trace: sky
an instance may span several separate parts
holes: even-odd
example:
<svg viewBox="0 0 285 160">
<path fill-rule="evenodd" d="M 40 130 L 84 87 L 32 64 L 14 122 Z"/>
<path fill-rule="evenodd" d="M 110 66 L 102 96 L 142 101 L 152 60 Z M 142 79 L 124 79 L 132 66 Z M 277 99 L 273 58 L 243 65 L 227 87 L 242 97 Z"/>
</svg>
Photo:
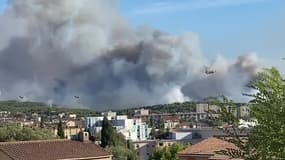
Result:
<svg viewBox="0 0 285 160">
<path fill-rule="evenodd" d="M 268 66 L 276 66 L 285 73 L 285 62 L 280 59 L 285 56 L 285 49 L 284 45 L 285 39 L 285 0 L 119 0 L 120 10 L 123 16 L 125 16 L 131 25 L 135 28 L 147 25 L 172 34 L 181 34 L 187 32 L 195 32 L 199 37 L 201 46 L 203 53 L 211 59 L 214 59 L 220 55 L 229 59 L 234 59 L 240 55 L 253 52 L 257 54 L 264 64 Z M 0 13 L 2 13 L 8 0 L 0 0 Z"/>
<path fill-rule="evenodd" d="M 240 94 L 249 91 L 245 86 L 256 74 L 260 67 L 259 59 L 264 67 L 275 66 L 285 75 L 285 53 L 284 43 L 285 39 L 285 0 L 279 0 L 118 0 L 0 0 L 0 75 L 5 75 L 0 78 L 0 99 L 9 99 L 24 95 L 26 100 L 45 101 L 61 104 L 74 104 L 74 95 L 79 96 L 81 105 L 113 106 L 124 106 L 147 105 L 187 101 L 188 100 L 199 100 L 209 96 L 226 95 L 238 101 L 244 101 Z M 214 75 L 205 75 L 205 66 L 215 71 Z M 7 2 L 11 2 L 11 8 L 7 7 Z"/>
<path fill-rule="evenodd" d="M 231 59 L 237 58 L 241 54 L 254 52 L 258 55 L 265 65 L 270 66 L 275 66 L 284 72 L 285 62 L 280 59 L 285 56 L 285 49 L 284 45 L 285 39 L 285 0 L 121 0 L 120 7 L 122 13 L 135 28 L 144 25 L 149 25 L 169 33 L 178 34 L 186 32 L 193 32 L 198 34 L 204 54 L 214 60 L 219 55 Z"/>
</svg>

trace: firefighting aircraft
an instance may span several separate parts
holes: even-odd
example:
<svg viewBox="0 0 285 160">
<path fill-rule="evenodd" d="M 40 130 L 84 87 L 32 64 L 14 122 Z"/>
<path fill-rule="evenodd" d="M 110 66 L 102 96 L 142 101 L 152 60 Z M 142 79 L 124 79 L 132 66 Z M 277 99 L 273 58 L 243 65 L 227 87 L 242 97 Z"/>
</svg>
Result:
<svg viewBox="0 0 285 160">
<path fill-rule="evenodd" d="M 216 71 L 215 70 L 211 70 L 209 67 L 205 67 L 205 74 L 210 75 L 215 73 Z"/>
</svg>

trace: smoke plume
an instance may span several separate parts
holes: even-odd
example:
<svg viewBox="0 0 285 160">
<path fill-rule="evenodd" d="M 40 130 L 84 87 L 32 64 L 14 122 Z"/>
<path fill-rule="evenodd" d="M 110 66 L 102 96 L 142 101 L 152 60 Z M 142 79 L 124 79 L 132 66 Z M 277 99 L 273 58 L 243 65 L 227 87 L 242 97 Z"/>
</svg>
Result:
<svg viewBox="0 0 285 160">
<path fill-rule="evenodd" d="M 202 54 L 199 43 L 199 37 L 194 33 L 187 33 L 179 35 L 173 35 L 148 27 L 133 29 L 128 23 L 125 18 L 121 16 L 118 10 L 118 2 L 114 0 L 78 0 L 74 1 L 68 0 L 14 0 L 8 6 L 0 17 L 0 81 L 1 99 L 16 99 L 19 95 L 28 100 L 70 105 L 80 105 L 99 108 L 104 106 L 119 107 L 124 107 L 162 103 L 180 102 L 188 100 L 199 100 L 209 96 L 214 96 L 223 94 L 239 100 L 242 92 L 248 90 L 244 87 L 256 73 L 259 67 L 258 60 L 254 54 L 240 56 L 236 62 L 230 62 L 220 57 L 213 63 L 209 63 L 208 59 Z M 211 75 L 206 75 L 204 71 L 206 65 L 217 72 Z"/>
</svg>

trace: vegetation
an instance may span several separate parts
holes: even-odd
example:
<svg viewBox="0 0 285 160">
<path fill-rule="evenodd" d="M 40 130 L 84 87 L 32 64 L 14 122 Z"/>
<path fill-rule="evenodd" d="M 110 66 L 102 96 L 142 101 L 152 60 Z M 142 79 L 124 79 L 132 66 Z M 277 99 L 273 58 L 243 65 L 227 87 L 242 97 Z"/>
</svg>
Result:
<svg viewBox="0 0 285 160">
<path fill-rule="evenodd" d="M 37 102 L 21 102 L 13 100 L 9 100 L 11 101 L 0 101 L 0 111 L 6 111 L 11 112 L 12 115 L 20 115 L 22 114 L 29 115 L 33 113 L 39 113 L 45 115 L 55 114 L 62 113 L 73 113 L 78 115 L 79 116 L 87 116 L 85 115 L 94 116 L 99 114 L 99 113 L 93 110 L 89 109 L 79 109 L 67 108 L 63 108 L 59 106 L 55 105 L 51 107 L 46 104 Z"/>
<path fill-rule="evenodd" d="M 174 145 L 164 147 L 162 148 L 157 148 L 152 154 L 149 159 L 150 160 L 176 160 L 180 159 L 178 157 L 178 152 L 184 150 L 185 148 L 186 147 L 178 144 L 172 144 Z"/>
<path fill-rule="evenodd" d="M 138 158 L 133 146 L 130 141 L 126 141 L 124 136 L 116 131 L 113 127 L 111 122 L 105 117 L 104 118 L 102 123 L 101 138 L 101 146 L 112 152 L 114 160 L 138 160 Z"/>
<path fill-rule="evenodd" d="M 222 154 L 226 154 L 232 158 L 241 158 L 247 160 L 277 160 L 285 158 L 285 116 L 285 83 L 280 74 L 275 68 L 270 69 L 265 69 L 264 72 L 260 73 L 255 81 L 250 84 L 250 87 L 257 90 L 256 94 L 250 95 L 253 99 L 252 101 L 253 103 L 251 107 L 251 117 L 257 121 L 257 126 L 250 126 L 250 129 L 247 133 L 245 129 L 238 128 L 238 120 L 233 113 L 235 108 L 232 102 L 225 98 L 223 100 L 223 105 L 221 105 L 221 109 L 217 112 L 219 114 L 218 121 L 223 122 L 230 125 L 232 129 L 226 129 L 225 131 L 231 138 L 225 139 L 235 144 L 239 149 L 235 150 L 234 149 L 221 151 Z M 247 134 L 247 138 L 240 136 L 240 133 L 244 133 Z"/>
<path fill-rule="evenodd" d="M 65 137 L 64 129 L 63 126 L 62 121 L 60 118 L 57 128 L 57 135 L 62 139 L 66 138 Z"/>
<path fill-rule="evenodd" d="M 17 141 L 24 141 L 35 140 L 39 140 L 54 139 L 55 138 L 53 134 L 50 130 L 37 128 L 23 127 L 20 126 L 15 124 L 6 124 L 1 126 L 0 127 L 0 142 Z"/>
<path fill-rule="evenodd" d="M 152 113 L 157 113 L 155 114 L 164 113 L 168 113 L 185 112 L 194 112 L 195 110 L 195 102 L 182 102 L 184 103 L 179 103 L 165 104 L 149 106 L 145 106 L 141 107 L 126 109 L 116 111 L 121 114 L 132 115 L 134 114 L 134 110 L 136 110 L 142 108 L 147 109 L 151 109 Z"/>
</svg>

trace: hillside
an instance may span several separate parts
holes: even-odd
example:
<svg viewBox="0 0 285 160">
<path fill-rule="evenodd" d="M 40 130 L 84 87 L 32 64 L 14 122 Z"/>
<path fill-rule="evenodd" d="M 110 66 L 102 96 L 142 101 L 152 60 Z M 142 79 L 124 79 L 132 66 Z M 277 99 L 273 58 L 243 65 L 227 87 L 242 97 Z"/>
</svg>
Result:
<svg viewBox="0 0 285 160">
<path fill-rule="evenodd" d="M 9 101 L 0 101 L 0 111 L 7 111 L 12 113 L 10 114 L 18 114 L 23 113 L 28 115 L 34 113 L 47 114 L 51 112 L 56 113 L 63 113 L 61 112 L 69 113 L 73 113 L 78 115 L 79 116 L 86 116 L 86 115 L 90 116 L 94 115 L 98 115 L 98 112 L 94 111 L 96 110 L 88 109 L 81 109 L 67 108 L 59 106 L 56 105 L 51 107 L 46 104 L 38 102 L 22 102 L 11 100 Z"/>
</svg>

